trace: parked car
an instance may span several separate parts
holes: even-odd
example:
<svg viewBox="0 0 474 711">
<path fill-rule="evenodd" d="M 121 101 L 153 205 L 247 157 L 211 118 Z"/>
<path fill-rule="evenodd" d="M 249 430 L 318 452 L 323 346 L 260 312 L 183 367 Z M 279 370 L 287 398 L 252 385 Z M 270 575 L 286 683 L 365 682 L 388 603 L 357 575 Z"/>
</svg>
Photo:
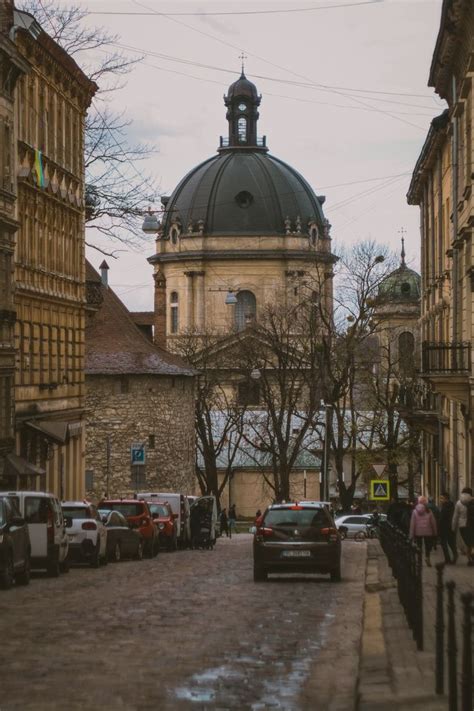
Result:
<svg viewBox="0 0 474 711">
<path fill-rule="evenodd" d="M 143 558 L 143 551 L 144 545 L 142 536 L 140 532 L 137 528 L 131 528 L 126 518 L 118 511 L 99 508 L 99 514 L 107 531 L 106 548 L 108 560 L 118 562 L 125 558 L 136 558 L 140 560 Z"/>
<path fill-rule="evenodd" d="M 349 514 L 336 518 L 335 523 L 337 528 L 340 533 L 342 538 L 354 538 L 361 539 L 366 538 L 369 534 L 371 524 L 375 526 L 373 516 L 370 514 L 357 515 Z"/>
<path fill-rule="evenodd" d="M 0 492 L 0 496 L 12 499 L 28 525 L 28 529 L 31 547 L 31 567 L 35 569 L 45 569 L 50 576 L 57 577 L 61 571 L 66 573 L 69 569 L 68 558 L 68 539 L 64 519 L 59 501 L 53 494 L 47 492 L 25 491 L 16 491 L 12 492 Z"/>
<path fill-rule="evenodd" d="M 318 503 L 309 504 L 305 502 L 271 505 L 265 512 L 254 536 L 253 548 L 254 560 L 254 581 L 266 581 L 269 573 L 329 573 L 332 581 L 341 580 L 341 539 L 327 507 Z"/>
<path fill-rule="evenodd" d="M 137 494 L 137 499 L 151 502 L 154 501 L 165 501 L 170 505 L 176 522 L 177 532 L 177 538 L 178 546 L 182 548 L 189 546 L 191 543 L 190 512 L 189 503 L 187 497 L 183 494 L 178 493 L 156 492 L 141 492 Z"/>
<path fill-rule="evenodd" d="M 61 505 L 66 525 L 69 547 L 69 561 L 88 562 L 93 568 L 98 568 L 101 563 L 107 564 L 107 531 L 95 506 L 87 501 L 63 501 Z"/>
<path fill-rule="evenodd" d="M 170 505 L 166 502 L 149 501 L 148 504 L 154 523 L 158 530 L 159 543 L 168 550 L 173 551 L 177 549 L 177 525 Z"/>
<path fill-rule="evenodd" d="M 31 548 L 27 524 L 21 515 L 14 501 L 8 497 L 0 497 L 0 588 L 5 589 L 11 588 L 14 582 L 25 585 L 30 582 L 30 564 Z"/>
<path fill-rule="evenodd" d="M 149 557 L 153 557 L 158 553 L 159 545 L 158 532 L 149 509 L 148 505 L 145 500 L 129 499 L 105 499 L 98 503 L 98 509 L 112 510 L 117 511 L 125 517 L 130 527 L 138 530 L 143 540 L 144 551 Z"/>
</svg>

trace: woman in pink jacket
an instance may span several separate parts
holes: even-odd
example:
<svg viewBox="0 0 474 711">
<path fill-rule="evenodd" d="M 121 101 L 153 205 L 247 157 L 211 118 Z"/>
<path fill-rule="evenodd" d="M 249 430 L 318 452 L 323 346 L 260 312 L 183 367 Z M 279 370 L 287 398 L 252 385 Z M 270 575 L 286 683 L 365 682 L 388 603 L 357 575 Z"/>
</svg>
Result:
<svg viewBox="0 0 474 711">
<path fill-rule="evenodd" d="M 430 554 L 435 542 L 437 535 L 437 528 L 436 521 L 432 512 L 427 508 L 428 500 L 425 496 L 420 496 L 411 517 L 409 534 L 410 539 L 414 540 L 421 548 L 424 541 L 426 564 L 431 567 Z"/>
</svg>

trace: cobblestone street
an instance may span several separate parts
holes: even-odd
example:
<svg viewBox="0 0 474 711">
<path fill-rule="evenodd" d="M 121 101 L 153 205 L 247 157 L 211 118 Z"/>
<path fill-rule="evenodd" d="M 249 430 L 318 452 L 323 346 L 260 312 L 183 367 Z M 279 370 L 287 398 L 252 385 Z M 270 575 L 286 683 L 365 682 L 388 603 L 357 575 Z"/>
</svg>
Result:
<svg viewBox="0 0 474 711">
<path fill-rule="evenodd" d="M 0 711 L 23 709 L 80 709 L 91 707 L 106 709 L 254 709 L 345 711 L 353 709 L 361 632 L 366 545 L 345 541 L 343 548 L 343 583 L 330 583 L 327 578 L 271 579 L 268 583 L 254 584 L 252 577 L 251 535 L 242 534 L 230 540 L 219 540 L 214 551 L 180 551 L 174 554 L 161 553 L 156 559 L 116 564 L 101 570 L 77 568 L 57 580 L 35 575 L 29 588 L 17 587 L 0 595 Z"/>
</svg>

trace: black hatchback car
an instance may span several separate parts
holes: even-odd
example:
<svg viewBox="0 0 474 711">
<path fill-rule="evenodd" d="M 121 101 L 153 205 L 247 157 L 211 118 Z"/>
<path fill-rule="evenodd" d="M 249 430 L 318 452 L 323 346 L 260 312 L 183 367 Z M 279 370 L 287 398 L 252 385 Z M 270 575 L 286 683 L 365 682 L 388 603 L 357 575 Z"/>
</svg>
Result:
<svg viewBox="0 0 474 711">
<path fill-rule="evenodd" d="M 254 581 L 266 581 L 269 573 L 315 573 L 330 574 L 332 581 L 341 580 L 341 539 L 328 508 L 323 504 L 301 502 L 301 503 L 278 504 L 270 506 L 265 512 L 254 535 L 253 551 L 254 555 Z"/>
<path fill-rule="evenodd" d="M 20 584 L 28 584 L 30 580 L 30 560 L 31 550 L 28 527 L 12 499 L 8 497 L 0 497 L 0 588 L 9 589 L 15 581 Z"/>
</svg>

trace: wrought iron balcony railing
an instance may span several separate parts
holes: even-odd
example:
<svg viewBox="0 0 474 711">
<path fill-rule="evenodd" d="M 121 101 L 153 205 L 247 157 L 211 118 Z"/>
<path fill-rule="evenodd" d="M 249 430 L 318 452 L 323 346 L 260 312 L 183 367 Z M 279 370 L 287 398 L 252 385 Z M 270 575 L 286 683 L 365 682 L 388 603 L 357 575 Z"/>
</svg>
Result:
<svg viewBox="0 0 474 711">
<path fill-rule="evenodd" d="M 432 374 L 437 373 L 450 374 L 469 373 L 471 370 L 471 344 L 468 342 L 424 342 L 422 345 L 422 374 Z"/>
</svg>

